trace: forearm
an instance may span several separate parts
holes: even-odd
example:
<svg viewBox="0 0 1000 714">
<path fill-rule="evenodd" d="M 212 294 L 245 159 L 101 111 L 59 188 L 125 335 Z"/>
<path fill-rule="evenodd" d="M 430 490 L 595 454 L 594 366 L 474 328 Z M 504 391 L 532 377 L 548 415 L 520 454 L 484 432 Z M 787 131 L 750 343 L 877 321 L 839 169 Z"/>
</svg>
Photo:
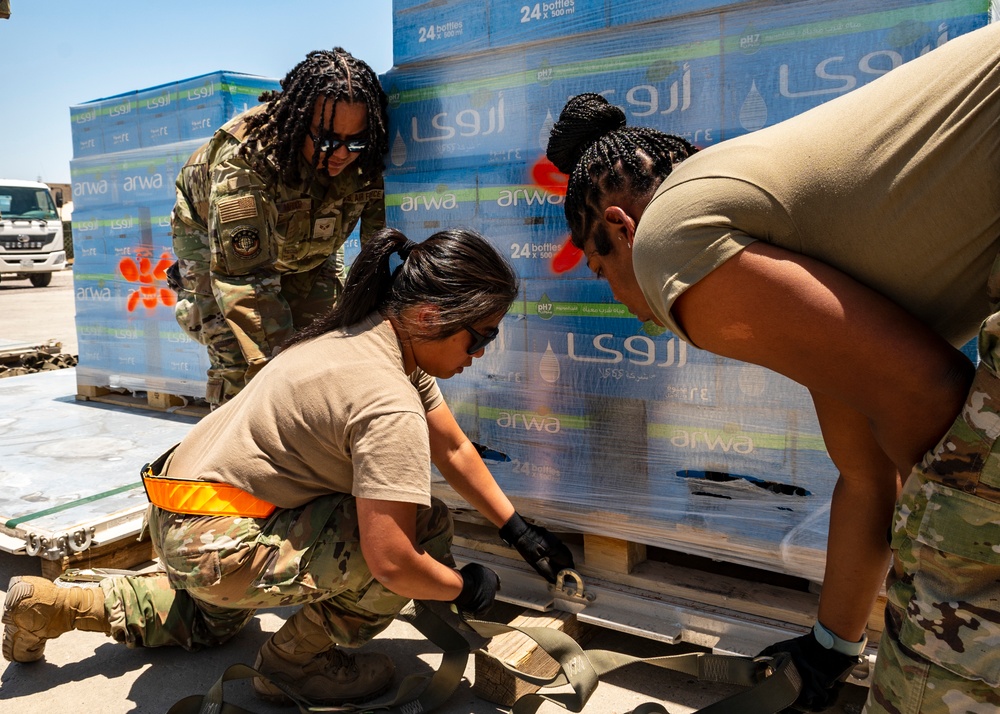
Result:
<svg viewBox="0 0 1000 714">
<path fill-rule="evenodd" d="M 470 505 L 497 527 L 502 526 L 515 511 L 513 506 L 483 462 L 478 452 L 469 440 L 465 439 L 456 449 L 449 451 L 445 457 L 434 462 L 446 480 Z"/>
<path fill-rule="evenodd" d="M 455 599 L 462 590 L 463 578 L 457 571 L 439 562 L 424 551 L 411 550 L 410 552 L 395 553 L 384 559 L 386 563 L 380 568 L 377 578 L 382 585 L 400 596 L 418 600 L 450 601 Z"/>
<path fill-rule="evenodd" d="M 400 596 L 416 599 L 451 601 L 462 591 L 463 578 L 457 571 L 437 560 L 419 545 L 417 539 L 417 507 L 415 503 L 386 501 L 360 498 L 356 501 L 362 554 L 370 572 L 382 585 Z"/>
<path fill-rule="evenodd" d="M 890 552 L 886 537 L 898 491 L 898 475 L 892 462 L 879 446 L 865 417 L 838 401 L 814 394 L 814 401 L 828 451 L 841 475 L 835 487 L 832 499 L 825 574 L 818 615 L 820 622 L 844 640 L 860 641 L 889 566 Z"/>
<path fill-rule="evenodd" d="M 449 484 L 480 513 L 498 528 L 504 524 L 514 512 L 514 507 L 498 485 L 476 449 L 458 425 L 446 403 L 441 403 L 427 413 L 428 427 L 432 461 Z"/>
<path fill-rule="evenodd" d="M 696 345 L 718 354 L 768 367 L 808 387 L 815 394 L 826 394 L 865 416 L 879 446 L 904 477 L 937 442 L 958 413 L 969 388 L 974 370 L 967 359 L 905 310 L 854 279 L 819 261 L 761 242 L 755 242 L 684 292 L 674 304 L 673 312 Z"/>
</svg>

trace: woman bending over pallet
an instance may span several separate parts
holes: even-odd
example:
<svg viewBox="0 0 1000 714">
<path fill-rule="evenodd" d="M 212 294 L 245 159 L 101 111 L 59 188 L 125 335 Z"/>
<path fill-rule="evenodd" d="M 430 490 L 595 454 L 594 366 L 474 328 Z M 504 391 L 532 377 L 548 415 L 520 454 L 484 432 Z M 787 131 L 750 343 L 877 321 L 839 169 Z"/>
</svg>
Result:
<svg viewBox="0 0 1000 714">
<path fill-rule="evenodd" d="M 570 551 L 558 538 L 520 518 L 455 420 L 435 382 L 461 372 L 483 353 L 519 289 L 511 267 L 479 234 L 445 230 L 417 245 L 395 230 L 384 229 L 362 248 L 337 307 L 298 335 L 236 397 L 198 422 L 181 443 L 144 469 L 151 539 L 165 573 L 104 579 L 98 588 L 61 588 L 42 578 L 15 577 L 5 602 L 3 656 L 18 663 L 42 659 L 45 641 L 73 629 L 105 632 L 130 647 L 176 645 L 192 650 L 223 643 L 245 627 L 259 607 L 301 606 L 261 648 L 254 668 L 314 704 L 334 705 L 370 699 L 386 690 L 393 678 L 394 663 L 382 653 L 345 651 L 363 645 L 387 627 L 410 599 L 449 601 L 465 612 L 482 613 L 492 605 L 500 583 L 494 572 L 474 562 L 457 571 L 450 550 L 454 526 L 448 508 L 430 494 L 432 461 L 453 488 L 499 529 L 501 535 L 547 580 L 574 563 Z M 257 677 L 252 686 L 264 700 L 285 701 L 283 690 Z"/>
<path fill-rule="evenodd" d="M 651 320 L 700 348 L 774 369 L 811 390 L 828 451 L 841 474 L 833 495 L 825 579 L 814 631 L 764 651 L 790 651 L 805 683 L 797 707 L 816 712 L 833 705 L 837 689 L 865 647 L 865 624 L 890 564 L 886 621 L 866 709 L 869 714 L 992 711 L 1000 709 L 1000 310 L 1000 121 L 1000 26 L 994 25 L 959 37 L 865 86 L 778 125 L 698 151 L 685 140 L 652 129 L 627 127 L 624 113 L 595 93 L 576 96 L 566 105 L 549 141 L 547 155 L 570 179 L 564 207 L 574 240 L 595 274 L 608 280 L 616 298 L 641 320 Z M 957 350 L 978 330 L 981 362 L 977 369 Z"/>
</svg>

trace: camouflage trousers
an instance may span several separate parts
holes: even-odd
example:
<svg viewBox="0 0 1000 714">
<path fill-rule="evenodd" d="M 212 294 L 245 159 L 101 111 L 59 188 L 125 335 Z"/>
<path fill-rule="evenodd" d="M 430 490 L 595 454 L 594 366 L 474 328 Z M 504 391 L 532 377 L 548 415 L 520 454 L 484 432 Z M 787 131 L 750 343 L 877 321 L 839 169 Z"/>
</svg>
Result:
<svg viewBox="0 0 1000 714">
<path fill-rule="evenodd" d="M 250 621 L 257 609 L 299 605 L 309 612 L 303 620 L 324 631 L 336 645 L 360 647 L 388 626 L 410 599 L 393 594 L 374 579 L 362 555 L 355 499 L 349 495 L 332 493 L 295 509 L 280 509 L 267 519 L 178 515 L 150 505 L 149 526 L 154 546 L 166 573 L 106 578 L 101 583 L 113 638 L 129 647 L 177 645 L 190 650 L 221 644 L 236 634 Z M 417 509 L 416 535 L 419 546 L 440 562 L 455 567 L 450 551 L 454 531 L 450 511 L 440 500 L 433 499 L 430 507 Z"/>
<path fill-rule="evenodd" d="M 962 412 L 938 444 L 911 473 L 898 502 L 892 530 L 894 565 L 887 582 L 888 598 L 885 629 L 865 710 L 866 714 L 982 714 L 1000 712 L 1000 378 L 983 362 L 979 367 Z"/>
<path fill-rule="evenodd" d="M 302 273 L 268 274 L 255 280 L 246 280 L 229 285 L 224 295 L 215 295 L 207 262 L 179 258 L 178 267 L 182 285 L 177 291 L 178 300 L 175 306 L 175 318 L 188 336 L 206 346 L 210 364 L 207 375 L 206 400 L 212 404 L 220 404 L 235 396 L 266 363 L 270 353 L 261 346 L 270 342 L 280 343 L 315 319 L 324 315 L 334 304 L 340 293 L 339 266 L 335 256 L 316 268 Z M 220 306 L 220 300 L 233 305 L 235 310 L 255 310 L 255 306 L 287 304 L 291 319 L 284 315 L 271 319 L 265 314 L 258 315 L 259 334 L 237 333 L 226 319 Z M 277 324 L 282 319 L 289 324 Z"/>
</svg>

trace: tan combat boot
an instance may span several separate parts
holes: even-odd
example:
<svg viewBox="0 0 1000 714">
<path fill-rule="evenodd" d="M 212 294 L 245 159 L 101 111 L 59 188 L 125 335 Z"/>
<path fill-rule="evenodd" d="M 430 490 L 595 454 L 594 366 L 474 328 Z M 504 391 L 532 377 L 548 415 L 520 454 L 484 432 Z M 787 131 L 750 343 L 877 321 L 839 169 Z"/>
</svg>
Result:
<svg viewBox="0 0 1000 714">
<path fill-rule="evenodd" d="M 46 640 L 76 629 L 110 634 L 108 619 L 105 612 L 103 591 L 99 588 L 60 587 L 45 578 L 28 576 L 15 576 L 9 583 L 2 620 L 5 625 L 2 644 L 2 655 L 8 661 L 26 663 L 37 661 L 43 657 Z"/>
<path fill-rule="evenodd" d="M 387 655 L 373 652 L 350 653 L 336 646 L 322 628 L 309 621 L 307 614 L 300 609 L 261 647 L 253 668 L 313 704 L 327 706 L 366 701 L 378 696 L 387 690 L 394 676 L 394 663 Z M 260 678 L 254 678 L 252 684 L 255 694 L 265 701 L 287 704 L 291 701 L 281 689 Z"/>
</svg>

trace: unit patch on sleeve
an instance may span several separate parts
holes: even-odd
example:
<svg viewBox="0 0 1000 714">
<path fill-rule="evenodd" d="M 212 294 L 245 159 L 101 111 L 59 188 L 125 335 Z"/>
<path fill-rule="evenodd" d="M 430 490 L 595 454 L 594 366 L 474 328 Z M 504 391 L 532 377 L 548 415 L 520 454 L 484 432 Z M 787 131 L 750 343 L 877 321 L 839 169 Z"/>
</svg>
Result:
<svg viewBox="0 0 1000 714">
<path fill-rule="evenodd" d="M 253 195 L 245 195 L 219 201 L 217 207 L 220 223 L 227 223 L 256 217 L 258 213 L 255 199 Z"/>
<path fill-rule="evenodd" d="M 252 259 L 259 255 L 261 251 L 261 244 L 259 231 L 256 227 L 250 226 L 245 226 L 234 229 L 230 235 L 230 240 L 232 247 L 234 253 L 244 259 Z"/>
</svg>

